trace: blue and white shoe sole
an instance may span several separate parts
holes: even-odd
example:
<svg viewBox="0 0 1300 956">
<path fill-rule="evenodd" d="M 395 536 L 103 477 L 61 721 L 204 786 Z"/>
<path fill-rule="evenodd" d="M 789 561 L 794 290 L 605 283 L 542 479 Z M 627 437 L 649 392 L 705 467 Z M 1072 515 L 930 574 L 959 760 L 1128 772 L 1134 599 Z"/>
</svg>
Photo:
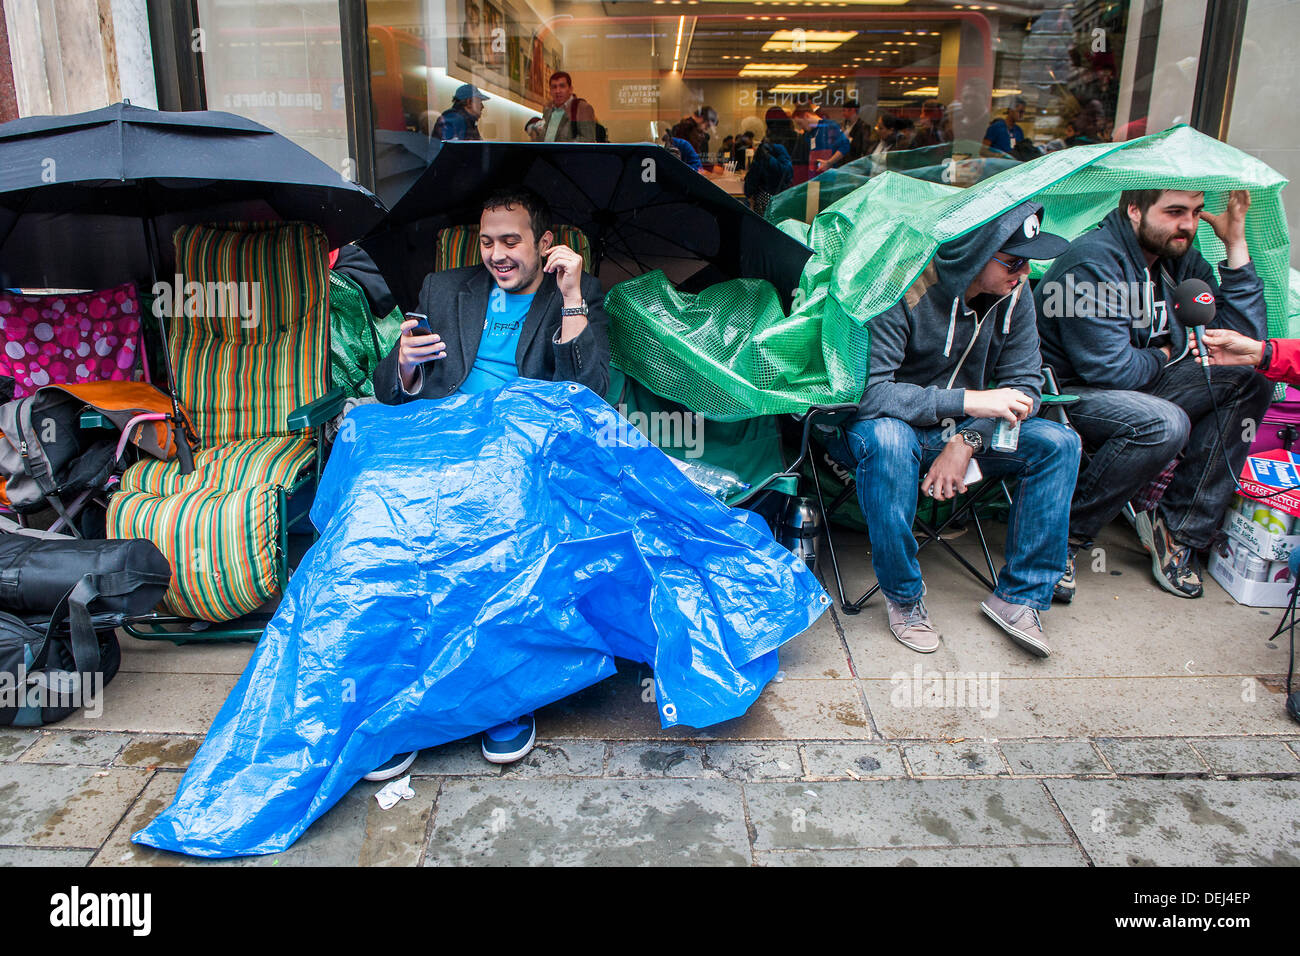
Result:
<svg viewBox="0 0 1300 956">
<path fill-rule="evenodd" d="M 1006 633 L 1010 636 L 1015 643 L 1036 656 L 1043 658 L 1050 656 L 1050 650 L 1047 646 L 1026 633 L 1011 626 L 981 601 L 981 608 L 986 615 Z"/>
<path fill-rule="evenodd" d="M 506 764 L 514 762 L 527 755 L 534 748 L 536 735 L 536 726 L 535 721 L 526 744 L 516 751 L 505 753 L 492 753 L 487 750 L 485 742 L 482 746 L 483 757 L 489 762 L 496 764 Z"/>
<path fill-rule="evenodd" d="M 385 781 L 399 777 L 412 765 L 418 752 L 413 751 L 401 762 L 392 768 L 378 769 L 367 774 L 362 778 L 366 781 L 375 782 Z"/>
</svg>

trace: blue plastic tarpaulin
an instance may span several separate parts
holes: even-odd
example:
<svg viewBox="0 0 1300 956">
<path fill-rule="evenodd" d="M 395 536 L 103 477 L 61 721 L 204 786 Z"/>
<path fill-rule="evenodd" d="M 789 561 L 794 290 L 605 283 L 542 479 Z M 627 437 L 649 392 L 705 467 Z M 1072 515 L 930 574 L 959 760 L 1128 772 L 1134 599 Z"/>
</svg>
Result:
<svg viewBox="0 0 1300 956">
<path fill-rule="evenodd" d="M 454 741 L 552 703 L 615 673 L 615 656 L 651 665 L 662 725 L 705 726 L 742 715 L 777 671 L 777 648 L 810 626 L 830 603 L 807 566 L 776 542 L 761 518 L 728 508 L 692 485 L 675 465 L 595 394 L 578 385 L 523 380 L 500 390 L 399 406 L 363 405 L 345 418 L 311 512 L 321 535 L 293 576 L 278 610 L 184 777 L 172 805 L 132 838 L 138 843 L 199 856 L 225 857 L 282 851 L 368 772 L 395 754 Z"/>
</svg>

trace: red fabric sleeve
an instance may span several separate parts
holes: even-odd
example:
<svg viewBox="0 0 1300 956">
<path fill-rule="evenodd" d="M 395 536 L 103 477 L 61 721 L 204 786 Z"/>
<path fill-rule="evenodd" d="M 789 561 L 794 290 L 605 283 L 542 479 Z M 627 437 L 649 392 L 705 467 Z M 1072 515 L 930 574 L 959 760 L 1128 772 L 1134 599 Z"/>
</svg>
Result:
<svg viewBox="0 0 1300 956">
<path fill-rule="evenodd" d="M 1273 353 L 1268 369 L 1262 373 L 1270 380 L 1281 381 L 1291 385 L 1300 386 L 1300 339 L 1273 339 Z"/>
</svg>

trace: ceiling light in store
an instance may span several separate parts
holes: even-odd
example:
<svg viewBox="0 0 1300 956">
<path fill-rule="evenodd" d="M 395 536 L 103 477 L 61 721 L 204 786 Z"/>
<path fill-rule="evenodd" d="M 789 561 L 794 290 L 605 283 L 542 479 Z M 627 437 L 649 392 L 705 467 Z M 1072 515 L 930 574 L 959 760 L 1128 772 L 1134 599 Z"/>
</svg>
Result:
<svg viewBox="0 0 1300 956">
<path fill-rule="evenodd" d="M 833 51 L 857 35 L 857 31 L 789 30 L 778 30 L 763 44 L 762 52 L 803 52 L 812 53 Z"/>
<path fill-rule="evenodd" d="M 802 84 L 782 83 L 769 88 L 768 93 L 787 94 L 802 94 L 806 93 L 810 94 L 824 90 L 827 84 Z"/>
<path fill-rule="evenodd" d="M 996 88 L 991 91 L 991 96 L 995 97 L 999 97 L 1017 95 L 1021 94 L 1022 90 L 1018 88 Z"/>
<path fill-rule="evenodd" d="M 936 97 L 940 94 L 938 86 L 926 86 L 905 91 L 901 94 L 906 97 Z"/>
<path fill-rule="evenodd" d="M 795 75 L 807 68 L 808 64 L 782 64 L 760 63 L 749 63 L 741 69 L 738 75 L 744 77 L 790 77 Z"/>
</svg>

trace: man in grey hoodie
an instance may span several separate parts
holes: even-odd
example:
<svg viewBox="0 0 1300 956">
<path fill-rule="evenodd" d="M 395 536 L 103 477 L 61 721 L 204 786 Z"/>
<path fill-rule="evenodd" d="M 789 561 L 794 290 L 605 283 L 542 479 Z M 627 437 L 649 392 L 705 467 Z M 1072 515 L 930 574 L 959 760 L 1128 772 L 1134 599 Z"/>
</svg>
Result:
<svg viewBox="0 0 1300 956">
<path fill-rule="evenodd" d="M 992 221 L 943 245 L 896 305 L 868 322 L 871 348 L 870 368 L 858 415 L 847 431 L 862 511 L 867 519 L 874 570 L 887 601 L 890 630 L 902 644 L 925 654 L 938 649 L 939 637 L 922 600 L 924 591 L 913 530 L 919 481 L 922 493 L 942 502 L 966 491 L 966 475 L 973 456 L 987 478 L 1018 477 L 1020 482 L 1007 527 L 1006 560 L 995 590 L 981 605 L 983 612 L 1019 645 L 1042 658 L 1049 654 L 1038 613 L 1049 608 L 1053 589 L 1065 566 L 1068 508 L 1080 457 L 1079 437 L 1067 427 L 1035 417 L 1041 398 L 1041 364 L 1033 300 L 1025 284 L 1029 260 L 1051 258 L 1067 248 L 1065 239 L 1039 231 L 1041 205 L 1025 202 Z M 990 447 L 998 420 L 1020 425 L 1018 447 L 1003 452 Z"/>
<path fill-rule="evenodd" d="M 1055 598 L 1068 603 L 1075 591 L 1074 557 L 1145 486 L 1183 452 L 1166 491 L 1154 511 L 1138 513 L 1137 533 L 1151 555 L 1156 582 L 1175 595 L 1196 599 L 1203 591 L 1196 550 L 1207 548 L 1232 495 L 1250 443 L 1247 422 L 1258 422 L 1270 400 L 1271 384 L 1244 367 L 1212 367 L 1213 393 L 1187 350 L 1188 334 L 1171 307 L 1174 287 L 1192 277 L 1208 284 L 1218 304 L 1213 325 L 1260 339 L 1267 333 L 1263 286 L 1251 262 L 1243 225 L 1251 201 L 1247 191 L 1233 191 L 1219 216 L 1204 212 L 1204 193 L 1175 190 L 1124 191 L 1117 207 L 1093 230 L 1077 238 L 1044 275 L 1035 292 L 1043 359 L 1079 401 L 1070 408 L 1070 418 L 1094 453 L 1078 479 L 1071 510 L 1069 561 Z M 1226 247 L 1218 277 L 1192 243 L 1200 221 L 1206 221 Z"/>
</svg>

